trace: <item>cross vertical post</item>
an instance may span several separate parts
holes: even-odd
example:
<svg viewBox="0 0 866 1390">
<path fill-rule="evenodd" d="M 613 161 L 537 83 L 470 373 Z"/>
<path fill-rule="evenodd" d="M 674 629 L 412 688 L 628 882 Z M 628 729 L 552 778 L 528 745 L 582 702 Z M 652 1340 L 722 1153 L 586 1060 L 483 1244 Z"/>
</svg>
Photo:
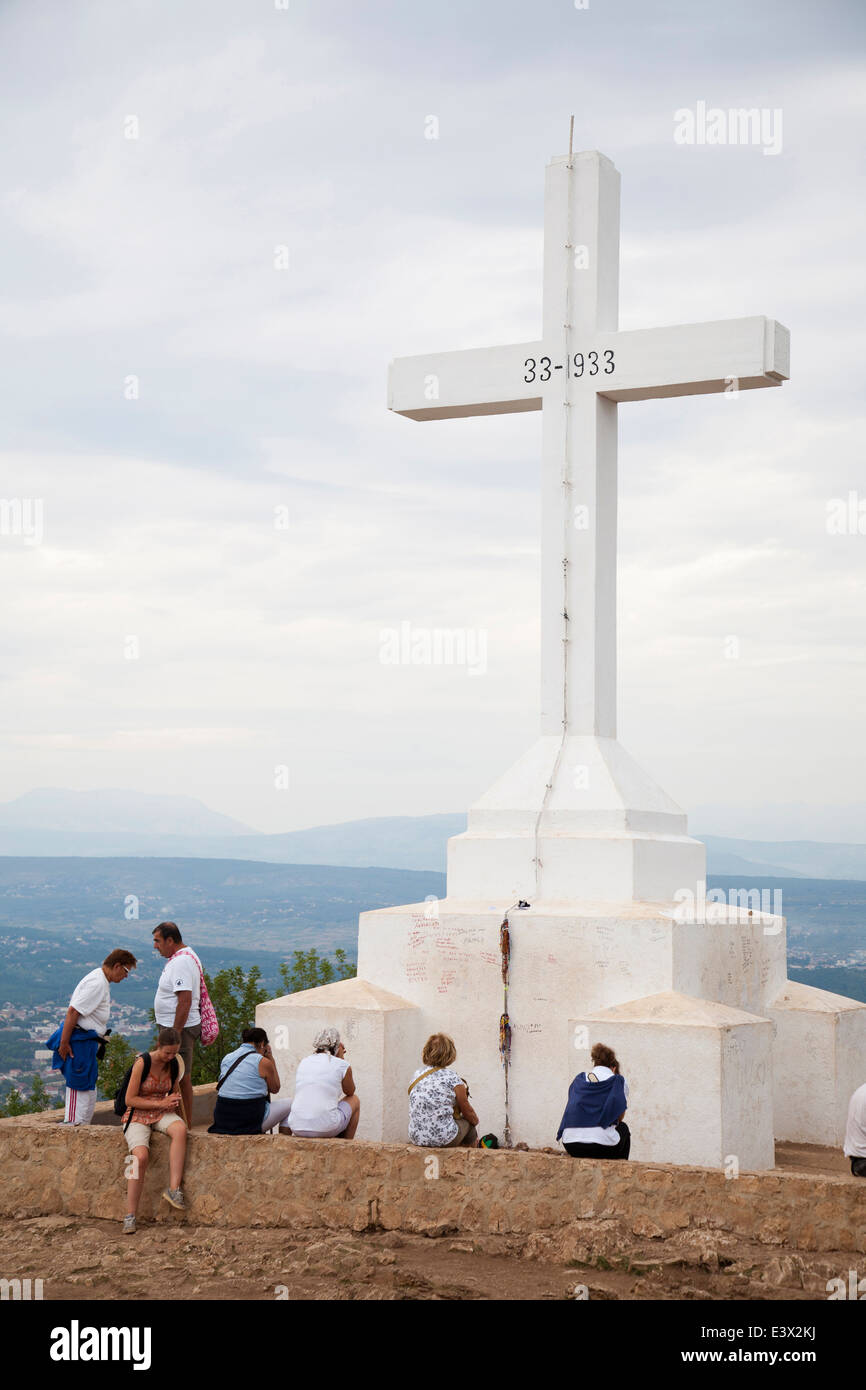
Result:
<svg viewBox="0 0 866 1390">
<path fill-rule="evenodd" d="M 591 357 L 599 332 L 616 332 L 618 325 L 619 238 L 619 174 L 611 162 L 596 151 L 552 160 L 546 173 L 543 342 L 552 359 L 550 388 L 542 399 L 542 652 L 541 735 L 561 733 L 616 737 L 616 522 L 617 404 L 584 387 L 590 373 L 604 381 L 604 357 Z M 535 370 L 540 376 L 549 368 L 538 366 Z"/>
</svg>

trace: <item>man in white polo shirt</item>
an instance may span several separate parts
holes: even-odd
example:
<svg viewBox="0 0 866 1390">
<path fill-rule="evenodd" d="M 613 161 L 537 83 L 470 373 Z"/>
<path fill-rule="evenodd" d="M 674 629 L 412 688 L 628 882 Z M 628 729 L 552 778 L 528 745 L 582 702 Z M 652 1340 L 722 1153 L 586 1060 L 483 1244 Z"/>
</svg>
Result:
<svg viewBox="0 0 866 1390">
<path fill-rule="evenodd" d="M 154 1013 L 157 1026 L 175 1028 L 181 1035 L 180 1054 L 185 1062 L 184 1073 L 179 1085 L 187 1126 L 191 1128 L 193 1094 L 192 1085 L 192 1070 L 194 1043 L 201 1035 L 200 1003 L 202 971 L 200 959 L 190 948 L 184 945 L 179 927 L 173 922 L 162 922 L 152 931 L 154 948 L 166 961 L 158 983 L 154 1003 Z"/>
<path fill-rule="evenodd" d="M 77 985 L 72 995 L 63 1024 L 57 1051 L 64 1063 L 75 1056 L 72 1041 L 74 1032 L 94 1032 L 103 1035 L 107 1026 L 110 1013 L 110 984 L 123 981 L 137 965 L 136 957 L 127 950 L 119 948 L 109 953 L 101 966 L 89 972 Z M 92 1119 L 97 1093 L 96 1084 L 90 1089 L 74 1089 L 67 1084 L 65 1104 L 65 1124 L 89 1124 Z M 97 1046 L 95 1041 L 74 1043 L 82 1053 Z"/>
</svg>

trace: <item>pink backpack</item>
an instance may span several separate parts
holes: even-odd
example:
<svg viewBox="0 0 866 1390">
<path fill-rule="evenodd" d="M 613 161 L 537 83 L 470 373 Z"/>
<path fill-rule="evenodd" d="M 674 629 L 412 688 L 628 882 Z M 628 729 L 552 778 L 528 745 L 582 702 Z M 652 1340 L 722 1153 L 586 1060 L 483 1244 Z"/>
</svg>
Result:
<svg viewBox="0 0 866 1390">
<path fill-rule="evenodd" d="M 183 948 L 174 954 L 187 954 L 194 959 L 199 969 L 200 977 L 200 1002 L 201 1032 L 200 1040 L 203 1046 L 210 1046 L 216 1039 L 220 1030 L 219 1024 L 215 1009 L 208 993 L 201 964 L 194 952 L 188 948 Z"/>
</svg>

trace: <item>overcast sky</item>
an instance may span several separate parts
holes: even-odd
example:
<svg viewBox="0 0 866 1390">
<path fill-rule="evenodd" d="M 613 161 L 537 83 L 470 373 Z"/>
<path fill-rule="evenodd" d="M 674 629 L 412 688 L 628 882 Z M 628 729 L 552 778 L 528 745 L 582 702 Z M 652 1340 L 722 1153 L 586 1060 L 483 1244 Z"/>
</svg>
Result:
<svg viewBox="0 0 866 1390">
<path fill-rule="evenodd" d="M 594 1 L 581 10 L 570 0 L 328 0 L 71 1 L 62 7 L 5 0 L 1 10 L 3 173 L 0 201 L 1 498 L 42 501 L 43 539 L 0 533 L 3 798 L 46 785 L 189 793 L 261 830 L 275 831 L 365 816 L 463 810 L 535 740 L 538 719 L 540 414 L 417 424 L 386 411 L 386 364 L 394 355 L 518 341 L 540 335 L 544 164 L 565 150 L 573 111 L 576 149 L 602 149 L 622 172 L 622 328 L 766 313 L 792 330 L 792 380 L 777 390 L 624 405 L 620 409 L 620 740 L 706 832 L 795 833 L 770 806 L 803 803 L 801 835 L 827 824 L 825 808 L 862 800 L 866 534 L 828 534 L 828 504 L 853 492 L 866 510 L 864 446 L 864 8 L 860 0 Z M 698 104 L 782 111 L 782 148 L 676 144 L 674 112 Z M 381 664 L 381 632 L 404 623 L 486 633 L 488 669 Z"/>
</svg>

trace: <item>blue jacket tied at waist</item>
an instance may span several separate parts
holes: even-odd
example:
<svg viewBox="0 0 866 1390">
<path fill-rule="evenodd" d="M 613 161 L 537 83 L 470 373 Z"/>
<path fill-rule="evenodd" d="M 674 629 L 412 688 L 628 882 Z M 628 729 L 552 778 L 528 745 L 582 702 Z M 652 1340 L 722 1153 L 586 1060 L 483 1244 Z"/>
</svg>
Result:
<svg viewBox="0 0 866 1390">
<path fill-rule="evenodd" d="M 603 1081 L 589 1082 L 586 1073 L 579 1073 L 569 1087 L 568 1100 L 556 1138 L 560 1139 L 564 1129 L 606 1128 L 617 1123 L 627 1108 L 624 1078 L 617 1073 Z"/>
<path fill-rule="evenodd" d="M 101 1035 L 93 1030 L 74 1029 L 69 1039 L 74 1055 L 62 1060 L 58 1050 L 63 1030 L 61 1024 L 46 1041 L 45 1047 L 53 1049 L 51 1068 L 62 1072 L 68 1089 L 85 1091 L 94 1090 L 97 1085 L 98 1064 L 97 1049 Z"/>
</svg>

